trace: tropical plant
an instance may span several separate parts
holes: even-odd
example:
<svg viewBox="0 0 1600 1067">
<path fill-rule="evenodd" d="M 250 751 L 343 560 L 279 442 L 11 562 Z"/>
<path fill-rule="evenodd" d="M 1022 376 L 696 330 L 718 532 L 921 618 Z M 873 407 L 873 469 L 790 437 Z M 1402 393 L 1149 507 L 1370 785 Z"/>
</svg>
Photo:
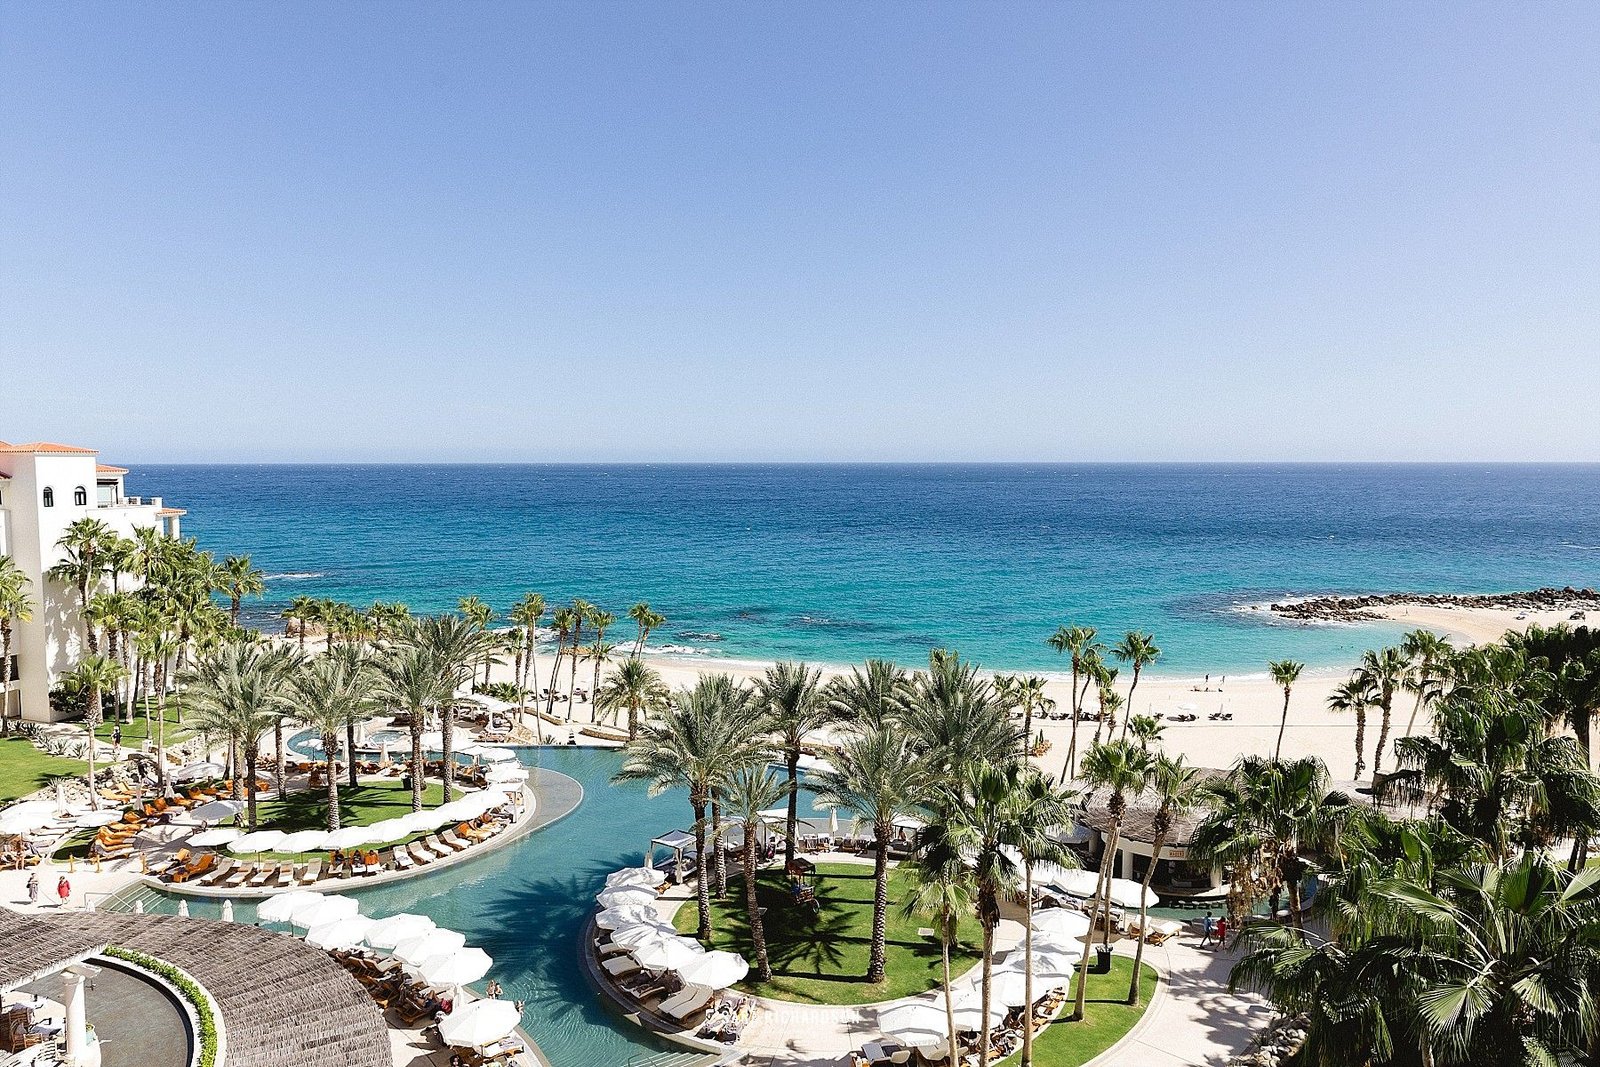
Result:
<svg viewBox="0 0 1600 1067">
<path fill-rule="evenodd" d="M 116 535 L 103 521 L 86 516 L 69 524 L 56 544 L 63 552 L 63 559 L 48 570 L 47 577 L 73 586 L 77 589 L 81 623 L 84 627 L 88 655 L 98 655 L 99 647 L 94 627 L 90 622 L 88 608 L 91 590 L 107 572 L 105 557 L 115 543 Z"/>
<path fill-rule="evenodd" d="M 264 573 L 254 567 L 248 555 L 224 557 L 221 566 L 222 590 L 230 599 L 229 622 L 231 626 L 238 627 L 242 598 L 260 596 L 265 592 Z"/>
<path fill-rule="evenodd" d="M 628 715 L 628 732 L 630 741 L 636 737 L 641 719 L 657 713 L 667 706 L 671 697 L 670 691 L 657 671 L 641 660 L 632 657 L 623 660 L 594 695 L 595 705 L 599 711 L 610 713 L 614 719 L 624 709 Z"/>
<path fill-rule="evenodd" d="M 539 625 L 547 610 L 544 595 L 534 592 L 527 592 L 511 609 L 507 616 L 522 629 L 522 643 L 516 671 L 516 684 L 519 690 L 537 689 L 538 679 L 536 659 Z"/>
<path fill-rule="evenodd" d="M 1360 781 L 1365 769 L 1365 740 L 1366 712 L 1375 704 L 1375 697 L 1365 677 L 1356 672 L 1345 682 L 1334 688 L 1327 701 L 1329 710 L 1339 713 L 1353 713 L 1356 721 L 1354 743 L 1356 754 L 1353 775 L 1353 780 Z"/>
<path fill-rule="evenodd" d="M 1148 781 L 1148 791 L 1157 808 L 1151 822 L 1151 854 L 1142 883 L 1140 910 L 1140 931 L 1148 930 L 1148 910 L 1153 880 L 1176 820 L 1194 810 L 1201 803 L 1203 778 L 1197 769 L 1186 764 L 1182 755 L 1175 757 L 1158 754 L 1154 759 Z M 1139 1002 L 1140 979 L 1145 940 L 1141 937 L 1136 945 L 1133 971 L 1127 1001 L 1131 1006 Z"/>
<path fill-rule="evenodd" d="M 866 980 L 875 984 L 884 980 L 886 965 L 885 941 L 887 926 L 889 849 L 896 818 L 913 813 L 928 799 L 934 779 L 934 768 L 922 757 L 910 734 L 894 724 L 869 724 L 863 730 L 844 739 L 832 757 L 833 768 L 816 776 L 812 782 L 817 802 L 855 812 L 874 827 L 874 910 Z"/>
<path fill-rule="evenodd" d="M 454 697 L 454 677 L 437 659 L 435 651 L 426 641 L 408 633 L 376 659 L 375 696 L 404 710 L 408 716 L 411 747 L 410 770 L 413 812 L 421 812 L 424 806 L 424 757 L 423 736 L 430 710 L 443 706 Z"/>
<path fill-rule="evenodd" d="M 1148 753 L 1126 740 L 1117 740 L 1091 746 L 1085 753 L 1081 772 L 1084 780 L 1094 789 L 1103 789 L 1108 793 L 1107 808 L 1110 818 L 1101 855 L 1099 876 L 1093 903 L 1094 910 L 1107 927 L 1105 938 L 1109 939 L 1110 890 L 1128 795 L 1136 795 L 1144 788 L 1150 773 L 1151 759 Z M 1084 937 L 1084 949 L 1076 984 L 1073 1019 L 1084 1018 L 1089 953 L 1094 939 L 1092 935 Z"/>
<path fill-rule="evenodd" d="M 1068 750 L 1060 781 L 1071 781 L 1076 775 L 1076 765 L 1078 750 L 1078 730 L 1083 701 L 1089 683 L 1087 679 L 1081 692 L 1079 686 L 1080 677 L 1089 675 L 1088 667 L 1091 657 L 1098 658 L 1101 647 L 1096 642 L 1097 631 L 1093 626 L 1060 626 L 1047 642 L 1056 652 L 1069 654 L 1071 673 L 1071 708 L 1072 718 Z"/>
<path fill-rule="evenodd" d="M 371 668 L 362 649 L 347 647 L 307 660 L 292 678 L 295 718 L 315 730 L 322 742 L 326 770 L 327 828 L 330 832 L 340 829 L 339 777 L 336 764 L 341 732 L 376 706 L 371 696 L 372 680 Z M 353 747 L 346 756 L 350 762 L 356 761 Z"/>
<path fill-rule="evenodd" d="M 1143 669 L 1161 656 L 1161 649 L 1155 644 L 1154 635 L 1138 631 L 1130 631 L 1110 651 L 1120 661 L 1130 665 L 1133 673 L 1126 701 L 1127 714 L 1131 716 L 1134 710 L 1134 695 Z M 1123 724 L 1122 736 L 1126 736 L 1128 725 L 1126 717 Z"/>
<path fill-rule="evenodd" d="M 1406 675 L 1403 688 L 1415 695 L 1414 705 L 1405 730 L 1405 736 L 1413 736 L 1420 711 L 1441 696 L 1447 679 L 1446 667 L 1452 650 L 1446 638 L 1424 629 L 1418 629 L 1405 634 L 1400 647 L 1406 660 Z"/>
<path fill-rule="evenodd" d="M 1375 783 L 1380 779 L 1382 763 L 1387 748 L 1390 731 L 1394 696 L 1402 689 L 1409 675 L 1407 657 L 1399 647 L 1386 647 L 1377 651 L 1369 650 L 1363 654 L 1362 662 L 1356 673 L 1365 689 L 1372 695 L 1373 701 L 1381 713 L 1379 736 L 1374 750 L 1372 769 Z"/>
<path fill-rule="evenodd" d="M 9 555 L 0 555 L 0 737 L 9 732 L 14 628 L 17 623 L 31 621 L 34 602 L 29 592 L 31 582 Z"/>
<path fill-rule="evenodd" d="M 767 718 L 768 727 L 777 737 L 787 774 L 784 862 L 786 867 L 794 860 L 797 835 L 797 806 L 799 791 L 799 762 L 807 737 L 834 719 L 836 711 L 826 696 L 821 681 L 821 671 L 803 663 L 781 662 L 769 668 L 755 684 Z"/>
<path fill-rule="evenodd" d="M 913 676 L 898 716 L 917 743 L 931 772 L 958 780 L 972 767 L 1018 760 L 1020 750 L 1019 733 L 991 681 L 979 677 L 975 667 L 960 660 L 956 654 L 937 649 L 931 655 L 928 669 Z"/>
<path fill-rule="evenodd" d="M 1283 738 L 1286 729 L 1287 717 L 1293 687 L 1304 668 L 1304 664 L 1290 660 L 1269 661 L 1269 672 L 1273 682 L 1282 688 L 1284 697 L 1280 726 L 1274 753 L 1274 759 L 1280 758 Z"/>
<path fill-rule="evenodd" d="M 98 792 L 95 786 L 95 731 L 103 720 L 103 695 L 108 691 L 114 691 L 122 676 L 122 666 L 104 656 L 94 654 L 83 657 L 62 679 L 63 685 L 85 697 L 85 723 L 87 734 L 87 755 L 89 788 L 92 808 L 98 810 Z"/>
<path fill-rule="evenodd" d="M 302 658 L 292 649 L 243 641 L 229 641 L 199 659 L 183 675 L 185 701 L 194 711 L 197 728 L 210 735 L 227 737 L 242 750 L 245 767 L 245 790 L 248 827 L 253 830 L 257 823 L 257 770 L 261 735 L 281 719 L 288 705 L 289 683 Z"/>
<path fill-rule="evenodd" d="M 756 957 L 757 978 L 762 982 L 771 981 L 772 973 L 766 941 L 762 910 L 758 901 L 758 873 L 759 869 L 757 828 L 763 824 L 762 812 L 772 807 L 784 793 L 785 786 L 775 773 L 764 767 L 746 766 L 729 778 L 724 791 L 724 802 L 727 812 L 741 823 L 746 914 Z M 638 663 L 637 659 L 628 659 L 625 663 Z"/>
<path fill-rule="evenodd" d="M 912 856 L 903 865 L 917 874 L 900 907 L 903 914 L 915 916 L 931 916 L 941 949 L 941 984 L 946 1022 L 946 1046 L 950 1067 L 959 1067 L 960 1048 L 955 1025 L 950 962 L 952 949 L 957 939 L 960 920 L 974 907 L 972 872 L 965 860 L 959 843 L 935 829 L 920 836 Z"/>
</svg>

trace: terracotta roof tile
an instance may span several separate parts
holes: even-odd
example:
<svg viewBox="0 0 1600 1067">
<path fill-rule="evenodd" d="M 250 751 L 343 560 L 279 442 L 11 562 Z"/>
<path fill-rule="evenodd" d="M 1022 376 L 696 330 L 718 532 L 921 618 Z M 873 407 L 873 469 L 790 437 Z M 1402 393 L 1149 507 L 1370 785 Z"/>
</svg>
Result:
<svg viewBox="0 0 1600 1067">
<path fill-rule="evenodd" d="M 125 474 L 129 472 L 128 469 L 117 466 L 102 464 L 97 464 L 96 469 L 96 473 L 110 473 Z"/>
<path fill-rule="evenodd" d="M 38 441 L 29 443 L 0 445 L 0 452 L 11 453 L 88 455 L 98 455 L 98 450 L 51 442 Z"/>
</svg>

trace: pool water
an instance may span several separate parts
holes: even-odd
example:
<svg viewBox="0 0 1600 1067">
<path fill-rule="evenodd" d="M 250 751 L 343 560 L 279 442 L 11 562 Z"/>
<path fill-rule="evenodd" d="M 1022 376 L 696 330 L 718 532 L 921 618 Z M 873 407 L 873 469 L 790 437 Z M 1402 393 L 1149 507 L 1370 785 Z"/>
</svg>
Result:
<svg viewBox="0 0 1600 1067">
<path fill-rule="evenodd" d="M 496 961 L 491 975 L 503 983 L 506 998 L 526 1001 L 522 1025 L 555 1067 L 673 1067 L 705 1061 L 704 1054 L 675 1051 L 604 1007 L 577 964 L 581 933 L 608 872 L 640 863 L 650 839 L 676 827 L 687 828 L 692 818 L 685 794 L 677 789 L 650 798 L 644 783 L 610 784 L 623 759 L 619 750 L 548 747 L 516 750 L 525 767 L 550 769 L 577 781 L 584 789 L 584 799 L 569 816 L 471 861 L 386 886 L 356 892 L 365 914 L 379 917 L 403 911 L 426 914 L 443 927 L 463 932 L 468 944 L 483 948 Z M 148 910 L 174 911 L 177 899 L 148 889 L 137 894 Z M 211 900 L 189 901 L 192 915 L 214 917 L 221 905 Z M 235 919 L 253 922 L 253 907 L 239 903 Z M 802 796 L 802 813 L 817 814 Z M 118 906 L 132 906 L 131 895 Z"/>
</svg>

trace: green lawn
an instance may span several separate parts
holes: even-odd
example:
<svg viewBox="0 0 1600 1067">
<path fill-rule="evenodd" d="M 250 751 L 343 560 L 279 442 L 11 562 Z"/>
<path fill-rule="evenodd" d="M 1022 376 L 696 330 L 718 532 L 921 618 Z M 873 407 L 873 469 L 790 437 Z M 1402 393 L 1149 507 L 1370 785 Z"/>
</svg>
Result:
<svg viewBox="0 0 1600 1067">
<path fill-rule="evenodd" d="M 1129 958 L 1118 955 L 1113 957 L 1111 969 L 1107 974 L 1090 974 L 1087 985 L 1085 1019 L 1074 1022 L 1064 1021 L 1071 1012 L 1070 1002 L 1061 1015 L 1034 1039 L 1034 1063 L 1039 1067 L 1077 1067 L 1094 1058 L 1128 1033 L 1147 1007 L 1159 981 L 1158 973 L 1146 963 L 1142 968 L 1140 1006 L 1130 1007 L 1125 1002 L 1131 978 L 1133 961 Z"/>
<path fill-rule="evenodd" d="M 912 872 L 895 868 L 890 873 L 886 976 L 883 983 L 869 984 L 864 979 L 869 957 L 874 883 L 872 866 L 854 864 L 820 864 L 813 881 L 820 907 L 817 912 L 794 903 L 784 873 L 775 867 L 758 873 L 758 898 L 765 909 L 764 924 L 774 979 L 766 984 L 755 981 L 754 975 L 739 987 L 755 994 L 811 1003 L 832 1004 L 869 1003 L 916 994 L 939 985 L 941 972 L 939 944 L 916 933 L 931 920 L 905 917 L 898 909 L 912 882 Z M 713 947 L 734 950 L 753 962 L 755 957 L 745 913 L 745 888 L 741 877 L 729 880 L 727 900 L 713 902 Z M 974 917 L 962 923 L 951 964 L 956 975 L 978 961 L 981 931 Z M 698 916 L 692 899 L 675 914 L 678 929 L 693 934 Z"/>
<path fill-rule="evenodd" d="M 48 755 L 36 748 L 25 738 L 13 736 L 0 739 L 0 804 L 4 804 L 48 786 L 56 776 L 84 776 L 87 769 L 85 761 Z"/>
<path fill-rule="evenodd" d="M 166 745 L 174 745 L 192 736 L 193 732 L 184 725 L 180 725 L 178 700 L 169 698 L 165 712 L 166 725 L 165 740 Z M 133 720 L 122 724 L 121 742 L 124 747 L 139 748 L 147 737 L 145 714 L 143 706 L 137 706 Z M 108 703 L 107 717 L 96 730 L 96 736 L 109 744 L 116 724 Z M 157 708 L 155 701 L 149 701 L 150 724 L 151 730 L 159 730 Z"/>
<path fill-rule="evenodd" d="M 363 783 L 352 787 L 342 780 L 339 787 L 339 804 L 342 826 L 365 825 L 412 814 L 411 789 L 402 787 L 399 779 Z M 325 786 L 312 790 L 298 789 L 279 799 L 260 801 L 258 805 L 258 828 L 291 831 L 326 828 L 328 807 Z M 429 782 L 424 789 L 424 805 L 431 808 L 442 803 L 442 784 Z"/>
</svg>

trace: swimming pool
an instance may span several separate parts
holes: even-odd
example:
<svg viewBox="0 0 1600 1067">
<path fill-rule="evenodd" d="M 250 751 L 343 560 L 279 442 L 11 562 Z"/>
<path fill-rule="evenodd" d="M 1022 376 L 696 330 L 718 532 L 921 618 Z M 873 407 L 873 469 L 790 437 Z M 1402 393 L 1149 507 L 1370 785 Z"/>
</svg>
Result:
<svg viewBox="0 0 1600 1067">
<path fill-rule="evenodd" d="M 617 1067 L 702 1062 L 704 1055 L 678 1052 L 604 1008 L 598 995 L 589 987 L 578 966 L 579 938 L 607 872 L 639 863 L 651 837 L 676 827 L 688 827 L 691 817 L 685 794 L 676 790 L 651 798 L 641 783 L 610 784 L 623 759 L 619 750 L 556 747 L 516 749 L 524 766 L 554 769 L 583 785 L 584 799 L 571 815 L 471 861 L 400 882 L 357 892 L 364 914 L 379 916 L 405 911 L 427 914 L 442 926 L 459 931 L 496 960 L 492 976 L 501 980 L 508 998 L 526 1000 L 523 1025 L 555 1067 Z M 177 899 L 152 892 L 139 894 L 148 910 L 174 911 Z M 190 901 L 191 914 L 215 916 L 221 904 L 210 901 Z M 250 922 L 254 911 L 240 906 L 236 918 Z"/>
</svg>

